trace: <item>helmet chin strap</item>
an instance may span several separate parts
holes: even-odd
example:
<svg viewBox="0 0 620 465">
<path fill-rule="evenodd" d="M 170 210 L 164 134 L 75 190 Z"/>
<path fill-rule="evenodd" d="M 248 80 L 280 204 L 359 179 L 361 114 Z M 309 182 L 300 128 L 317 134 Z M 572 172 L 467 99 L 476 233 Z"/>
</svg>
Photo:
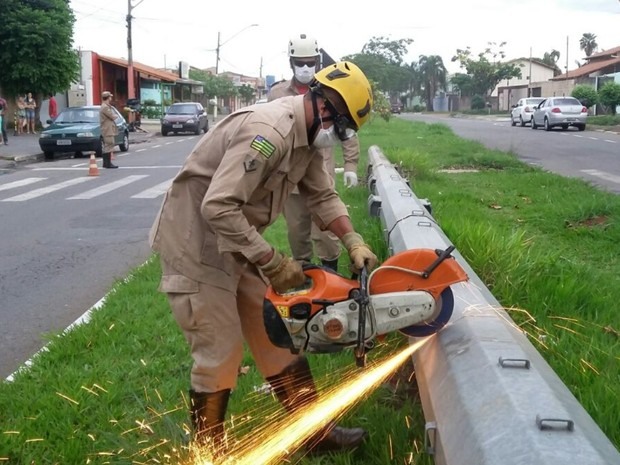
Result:
<svg viewBox="0 0 620 465">
<path fill-rule="evenodd" d="M 313 122 L 312 126 L 308 130 L 308 139 L 310 146 L 315 138 L 317 134 L 317 130 L 322 123 L 334 120 L 334 116 L 330 115 L 322 118 L 318 109 L 318 105 L 317 100 L 318 96 L 316 92 L 311 91 L 311 95 L 313 112 Z"/>
<path fill-rule="evenodd" d="M 316 92 L 311 92 L 312 103 L 313 113 L 313 121 L 312 125 L 308 130 L 308 140 L 311 145 L 314 140 L 316 136 L 318 127 L 323 123 L 318 110 L 317 97 Z"/>
</svg>

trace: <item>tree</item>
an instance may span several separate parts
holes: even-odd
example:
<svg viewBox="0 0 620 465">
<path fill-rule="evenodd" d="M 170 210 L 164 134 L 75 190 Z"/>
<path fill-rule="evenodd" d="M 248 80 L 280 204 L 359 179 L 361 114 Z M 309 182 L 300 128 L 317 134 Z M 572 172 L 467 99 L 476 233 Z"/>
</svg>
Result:
<svg viewBox="0 0 620 465">
<path fill-rule="evenodd" d="M 547 65 L 553 67 L 554 71 L 554 76 L 558 76 L 558 75 L 562 74 L 561 70 L 557 64 L 560 57 L 560 52 L 552 48 L 551 52 L 545 52 L 543 58 L 540 60 Z"/>
<path fill-rule="evenodd" d="M 611 110 L 612 114 L 616 116 L 616 107 L 620 105 L 620 84 L 613 82 L 607 82 L 598 92 L 600 102 Z"/>
<path fill-rule="evenodd" d="M 240 95 L 242 100 L 246 105 L 251 104 L 254 100 L 256 96 L 256 92 L 254 88 L 249 85 L 245 84 L 244 84 L 238 88 L 239 95 Z"/>
<path fill-rule="evenodd" d="M 411 73 L 409 68 L 403 64 L 404 57 L 407 52 L 407 46 L 413 42 L 413 39 L 401 39 L 393 41 L 383 37 L 373 37 L 370 41 L 363 46 L 361 53 L 345 56 L 342 60 L 349 60 L 356 64 L 365 74 L 370 81 L 376 82 L 377 88 L 389 94 L 393 97 L 398 95 L 402 92 L 406 92 L 410 85 L 411 81 Z"/>
<path fill-rule="evenodd" d="M 461 76 L 456 79 L 462 87 L 458 87 L 463 91 L 467 88 L 467 94 L 461 95 L 475 95 L 488 96 L 495 88 L 500 81 L 521 76 L 521 71 L 519 67 L 511 63 L 506 63 L 497 60 L 505 58 L 505 54 L 502 49 L 506 42 L 502 42 L 498 46 L 494 43 L 489 43 L 489 47 L 485 51 L 478 54 L 477 59 L 474 58 L 469 47 L 465 49 L 457 49 L 456 55 L 452 59 L 453 62 L 459 61 L 461 68 L 465 70 L 468 78 Z M 450 82 L 455 82 L 453 78 Z"/>
<path fill-rule="evenodd" d="M 580 40 L 580 49 L 583 50 L 587 57 L 591 56 L 594 51 L 599 47 L 596 41 L 596 35 L 591 33 L 584 33 Z"/>
<path fill-rule="evenodd" d="M 594 105 L 598 102 L 598 94 L 594 87 L 587 85 L 576 85 L 571 92 L 571 96 L 579 100 L 583 106 L 589 108 Z"/>
<path fill-rule="evenodd" d="M 79 75 L 79 60 L 77 52 L 72 48 L 72 37 L 75 18 L 67 0 L 2 0 L 2 26 L 0 30 L 0 86 L 6 94 L 13 97 L 31 91 L 39 103 L 42 96 L 67 90 Z"/>
<path fill-rule="evenodd" d="M 224 76 L 215 76 L 200 69 L 190 68 L 189 75 L 190 78 L 202 82 L 204 86 L 204 93 L 208 100 L 214 97 L 228 97 L 238 95 L 238 92 L 232 81 Z"/>
<path fill-rule="evenodd" d="M 424 92 L 427 111 L 433 111 L 433 99 L 439 89 L 445 89 L 447 72 L 441 57 L 437 55 L 426 56 L 421 55 L 418 63 L 424 89 Z"/>
</svg>

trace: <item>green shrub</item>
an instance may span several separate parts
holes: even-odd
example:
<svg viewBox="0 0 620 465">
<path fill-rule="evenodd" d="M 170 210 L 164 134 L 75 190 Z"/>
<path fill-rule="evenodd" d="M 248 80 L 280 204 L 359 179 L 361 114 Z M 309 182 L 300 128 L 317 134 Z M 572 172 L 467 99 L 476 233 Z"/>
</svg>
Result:
<svg viewBox="0 0 620 465">
<path fill-rule="evenodd" d="M 599 99 L 601 103 L 610 109 L 612 114 L 615 115 L 616 113 L 616 106 L 620 105 L 620 84 L 613 82 L 609 82 L 602 87 L 599 91 Z"/>
<path fill-rule="evenodd" d="M 472 97 L 471 104 L 471 109 L 474 110 L 480 110 L 485 108 L 486 107 L 486 103 L 485 98 L 479 95 L 476 95 Z"/>
<path fill-rule="evenodd" d="M 594 105 L 598 102 L 598 94 L 596 90 L 592 86 L 586 85 L 576 85 L 572 92 L 571 96 L 579 100 L 585 107 L 589 108 Z"/>
</svg>

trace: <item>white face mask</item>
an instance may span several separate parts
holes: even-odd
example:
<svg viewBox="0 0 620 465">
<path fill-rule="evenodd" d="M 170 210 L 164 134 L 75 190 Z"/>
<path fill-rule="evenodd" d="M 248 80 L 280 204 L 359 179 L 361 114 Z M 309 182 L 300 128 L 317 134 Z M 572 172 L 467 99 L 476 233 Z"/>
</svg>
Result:
<svg viewBox="0 0 620 465">
<path fill-rule="evenodd" d="M 295 77 L 300 83 L 305 84 L 310 83 L 315 73 L 315 66 L 309 66 L 303 65 L 305 66 L 294 66 L 294 73 Z"/>
<path fill-rule="evenodd" d="M 334 146 L 340 141 L 336 133 L 334 125 L 331 125 L 328 129 L 320 128 L 312 144 L 315 148 L 322 149 L 329 148 Z"/>
</svg>

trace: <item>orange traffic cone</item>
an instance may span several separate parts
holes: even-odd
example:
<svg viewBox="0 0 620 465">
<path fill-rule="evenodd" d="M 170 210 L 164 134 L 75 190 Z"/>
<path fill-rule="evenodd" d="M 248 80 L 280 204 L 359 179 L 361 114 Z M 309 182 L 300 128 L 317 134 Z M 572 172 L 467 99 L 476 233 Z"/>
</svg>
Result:
<svg viewBox="0 0 620 465">
<path fill-rule="evenodd" d="M 88 177 L 89 176 L 97 176 L 99 175 L 99 171 L 96 160 L 95 155 L 96 154 L 91 154 L 90 156 Z"/>
</svg>

